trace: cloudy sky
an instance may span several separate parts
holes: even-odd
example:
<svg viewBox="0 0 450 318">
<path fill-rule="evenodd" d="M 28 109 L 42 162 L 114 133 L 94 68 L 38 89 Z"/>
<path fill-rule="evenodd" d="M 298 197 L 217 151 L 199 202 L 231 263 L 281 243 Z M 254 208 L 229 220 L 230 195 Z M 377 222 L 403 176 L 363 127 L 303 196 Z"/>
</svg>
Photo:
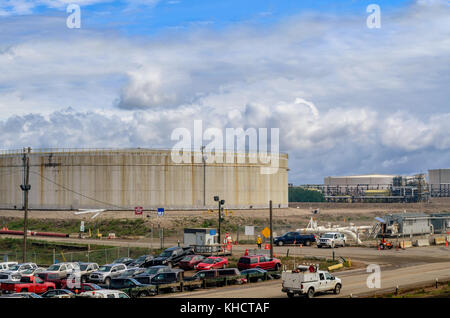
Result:
<svg viewBox="0 0 450 318">
<path fill-rule="evenodd" d="M 47 147 L 146 147 L 169 148 L 176 143 L 170 139 L 172 131 L 179 127 L 192 128 L 194 120 L 203 120 L 203 127 L 280 128 L 280 150 L 289 154 L 290 183 L 323 183 L 323 176 L 368 173 L 394 173 L 405 174 L 425 172 L 430 168 L 450 168 L 450 6 L 447 0 L 387 1 L 381 0 L 299 1 L 277 0 L 218 1 L 212 0 L 0 0 L 0 149 Z M 67 28 L 67 5 L 77 3 L 81 9 L 81 29 Z M 381 10 L 381 28 L 368 28 L 366 7 L 372 3 L 378 4 Z"/>
</svg>

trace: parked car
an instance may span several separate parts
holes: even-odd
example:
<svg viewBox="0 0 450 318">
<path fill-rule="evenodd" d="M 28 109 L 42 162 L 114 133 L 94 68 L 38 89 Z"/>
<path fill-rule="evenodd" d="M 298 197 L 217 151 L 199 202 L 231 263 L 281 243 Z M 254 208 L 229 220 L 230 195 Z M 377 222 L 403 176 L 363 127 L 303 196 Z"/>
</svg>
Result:
<svg viewBox="0 0 450 318">
<path fill-rule="evenodd" d="M 162 252 L 159 256 L 143 264 L 142 267 L 149 267 L 159 265 L 165 265 L 171 267 L 178 265 L 179 261 L 180 261 L 187 255 L 195 254 L 194 253 L 193 247 L 180 247 L 176 246 L 167 249 Z"/>
<path fill-rule="evenodd" d="M 179 263 L 179 267 L 185 270 L 189 270 L 194 269 L 195 266 L 199 263 L 205 259 L 205 256 L 199 255 L 194 255 L 188 255 L 183 258 Z"/>
<path fill-rule="evenodd" d="M 202 270 L 225 268 L 228 264 L 228 259 L 224 257 L 211 256 L 204 259 L 199 263 L 195 266 L 195 269 L 199 271 Z"/>
<path fill-rule="evenodd" d="M 267 279 L 278 279 L 282 276 L 278 273 L 269 272 L 263 269 L 259 268 L 253 268 L 244 270 L 240 271 L 241 275 L 247 279 L 247 282 L 259 282 L 263 281 Z"/>
<path fill-rule="evenodd" d="M 98 270 L 99 268 L 98 264 L 96 263 L 91 263 L 93 262 L 88 263 L 82 262 L 77 263 L 79 264 L 80 271 L 81 283 L 83 283 L 87 282 L 91 273 Z"/>
<path fill-rule="evenodd" d="M 270 258 L 269 256 L 263 255 L 251 255 L 247 256 L 244 256 L 240 258 L 237 264 L 238 269 L 241 270 L 253 268 L 260 268 L 266 270 L 273 270 L 277 271 L 280 269 L 281 265 L 281 261 L 277 258 Z"/>
<path fill-rule="evenodd" d="M 34 276 L 24 276 L 17 282 L 5 282 L 1 283 L 1 289 L 3 293 L 12 293 L 29 292 L 33 292 L 38 294 L 43 293 L 49 290 L 55 289 L 55 284 L 51 282 L 45 282 L 38 277 Z"/>
<path fill-rule="evenodd" d="M 56 289 L 54 290 L 50 290 L 42 294 L 42 298 L 71 298 L 75 296 L 75 293 L 69 290 L 65 289 Z"/>
<path fill-rule="evenodd" d="M 235 283 L 239 284 L 247 282 L 246 281 L 246 279 L 241 275 L 240 271 L 236 268 L 228 268 L 224 269 L 217 269 L 205 270 L 199 271 L 196 273 L 191 277 L 185 277 L 184 280 L 187 281 L 197 281 L 205 279 L 212 279 L 224 277 L 228 277 L 235 276 L 234 284 Z M 222 280 L 216 280 L 215 284 L 219 283 L 220 285 L 222 282 Z"/>
<path fill-rule="evenodd" d="M 274 244 L 279 246 L 291 244 L 310 246 L 313 242 L 316 242 L 316 238 L 315 235 L 309 234 L 302 234 L 298 232 L 287 232 L 281 236 L 277 237 L 274 238 Z"/>
<path fill-rule="evenodd" d="M 336 247 L 340 246 L 345 247 L 346 241 L 346 237 L 343 233 L 333 232 L 329 232 L 322 235 L 317 243 L 317 247 L 320 248 L 323 246 L 330 247 Z"/>
<path fill-rule="evenodd" d="M 89 281 L 91 282 L 105 284 L 109 286 L 112 278 L 115 278 L 119 276 L 127 269 L 125 264 L 119 263 L 115 264 L 111 264 L 100 266 L 98 270 L 91 273 L 89 277 Z"/>
<path fill-rule="evenodd" d="M 136 276 L 145 272 L 146 268 L 137 267 L 133 267 L 133 268 L 128 267 L 119 277 L 122 278 L 132 278 Z"/>
<path fill-rule="evenodd" d="M 156 295 L 156 287 L 153 285 L 143 284 L 136 280 L 132 278 L 116 278 L 111 280 L 110 289 L 121 290 L 127 293 L 131 297 L 146 297 L 152 295 Z"/>
<path fill-rule="evenodd" d="M 20 292 L 22 293 L 17 293 L 7 294 L 0 296 L 0 298 L 42 298 L 41 296 L 35 293 L 29 292 Z"/>
<path fill-rule="evenodd" d="M 135 276 L 134 278 L 138 281 L 143 284 L 150 284 L 151 278 L 160 273 L 168 272 L 172 272 L 175 271 L 171 268 L 167 266 L 163 266 L 159 265 L 161 266 L 155 266 L 147 268 L 146 268 L 144 272 Z"/>
<path fill-rule="evenodd" d="M 16 273 L 0 272 L 0 283 L 4 282 L 15 281 L 20 281 L 22 274 L 20 273 Z"/>
<path fill-rule="evenodd" d="M 70 288 L 66 285 L 62 286 L 63 289 L 68 289 L 75 293 L 75 294 L 79 294 L 86 291 L 90 291 L 104 289 L 99 286 L 95 284 L 91 283 L 82 283 L 77 287 Z"/>
<path fill-rule="evenodd" d="M 20 274 L 20 275 L 24 272 L 28 270 L 38 268 L 38 266 L 34 263 L 22 263 L 18 264 L 10 266 L 8 270 L 6 270 L 2 271 L 3 274 L 7 273 L 8 274 L 14 275 L 15 274 Z"/>
<path fill-rule="evenodd" d="M 9 270 L 10 267 L 14 265 L 16 265 L 19 263 L 17 262 L 1 262 L 0 265 L 0 272 L 5 270 Z"/>
<path fill-rule="evenodd" d="M 130 298 L 127 294 L 122 291 L 101 289 L 101 290 L 86 291 L 78 295 L 79 297 L 92 298 Z"/>
<path fill-rule="evenodd" d="M 57 263 L 52 265 L 45 270 L 38 274 L 38 276 L 42 279 L 46 281 L 58 281 L 67 278 L 70 274 L 74 273 L 78 270 L 80 269 L 79 264 L 75 263 L 69 263 L 65 262 L 63 263 Z"/>
<path fill-rule="evenodd" d="M 128 267 L 134 268 L 135 267 L 140 267 L 144 264 L 152 260 L 155 257 L 152 255 L 143 255 L 141 256 L 140 256 L 128 265 Z"/>
<path fill-rule="evenodd" d="M 125 264 L 127 266 L 133 262 L 134 262 L 134 259 L 129 257 L 124 257 L 117 259 L 113 261 L 113 264 Z"/>
<path fill-rule="evenodd" d="M 25 271 L 20 275 L 25 276 L 36 276 L 40 273 L 46 270 L 45 268 L 39 267 L 37 268 L 33 268 Z"/>
</svg>

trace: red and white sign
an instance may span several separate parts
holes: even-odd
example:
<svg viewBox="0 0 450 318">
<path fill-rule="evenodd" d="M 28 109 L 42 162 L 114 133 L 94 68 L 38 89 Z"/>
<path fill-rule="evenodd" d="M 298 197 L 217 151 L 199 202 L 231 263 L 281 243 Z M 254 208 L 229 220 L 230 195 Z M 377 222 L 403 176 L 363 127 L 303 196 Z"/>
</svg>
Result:
<svg viewBox="0 0 450 318">
<path fill-rule="evenodd" d="M 135 215 L 142 215 L 143 213 L 143 207 L 135 207 Z"/>
</svg>

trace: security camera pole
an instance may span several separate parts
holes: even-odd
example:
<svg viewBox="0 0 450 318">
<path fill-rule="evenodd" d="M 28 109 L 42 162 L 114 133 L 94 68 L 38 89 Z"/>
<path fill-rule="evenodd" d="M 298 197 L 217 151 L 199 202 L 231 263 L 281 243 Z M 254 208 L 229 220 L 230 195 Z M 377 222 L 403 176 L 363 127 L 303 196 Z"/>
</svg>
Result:
<svg viewBox="0 0 450 318">
<path fill-rule="evenodd" d="M 26 262 L 27 250 L 27 245 L 26 247 L 27 239 L 27 230 L 28 208 L 28 195 L 30 188 L 31 190 L 31 186 L 29 183 L 29 154 L 31 150 L 31 148 L 27 148 L 29 149 L 24 149 L 23 163 L 24 167 L 24 182 L 20 187 L 23 192 L 24 190 L 24 230 L 23 253 L 23 260 L 24 264 Z"/>
<path fill-rule="evenodd" d="M 214 196 L 214 201 L 218 202 L 218 239 L 220 245 L 221 243 L 221 206 L 225 204 L 225 200 L 220 200 L 219 196 Z"/>
</svg>

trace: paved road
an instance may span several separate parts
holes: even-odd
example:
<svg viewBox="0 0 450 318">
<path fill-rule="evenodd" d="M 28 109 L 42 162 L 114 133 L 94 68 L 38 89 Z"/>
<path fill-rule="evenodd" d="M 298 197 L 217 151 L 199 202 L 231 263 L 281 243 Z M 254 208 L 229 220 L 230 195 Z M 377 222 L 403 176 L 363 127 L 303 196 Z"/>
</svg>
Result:
<svg viewBox="0 0 450 318">
<path fill-rule="evenodd" d="M 442 281 L 450 279 L 450 262 L 428 264 L 412 266 L 400 268 L 394 268 L 387 266 L 381 269 L 381 288 L 378 292 L 383 289 L 408 286 L 412 284 L 425 284 L 433 281 L 437 278 Z M 286 294 L 281 292 L 281 279 L 272 281 L 241 286 L 234 286 L 195 291 L 194 292 L 162 295 L 157 297 L 172 297 L 181 298 L 185 297 L 194 298 L 246 298 L 250 297 L 261 298 L 273 298 L 286 297 Z M 321 298 L 338 297 L 348 297 L 351 295 L 356 296 L 376 291 L 375 289 L 369 289 L 366 284 L 369 274 L 363 270 L 355 270 L 335 275 L 342 279 L 343 287 L 340 295 L 329 294 L 317 295 Z"/>
</svg>

